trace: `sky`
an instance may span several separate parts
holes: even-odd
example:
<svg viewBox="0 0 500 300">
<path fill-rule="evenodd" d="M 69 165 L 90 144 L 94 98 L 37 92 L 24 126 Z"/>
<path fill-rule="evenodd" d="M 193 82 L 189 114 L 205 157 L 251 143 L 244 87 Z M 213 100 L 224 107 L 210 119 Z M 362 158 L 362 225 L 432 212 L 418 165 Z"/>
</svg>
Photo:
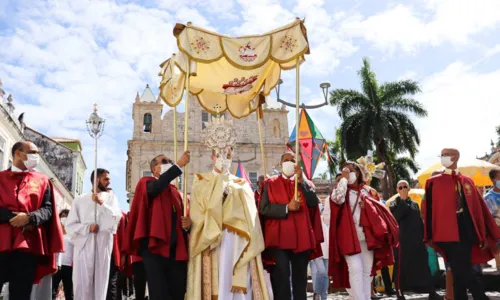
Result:
<svg viewBox="0 0 500 300">
<path fill-rule="evenodd" d="M 333 88 L 360 89 L 358 71 L 364 57 L 368 57 L 380 83 L 403 79 L 414 79 L 420 83 L 423 92 L 414 98 L 422 102 L 429 114 L 426 119 L 413 118 L 422 139 L 416 161 L 422 169 L 436 162 L 442 147 L 457 147 L 465 158 L 474 158 L 490 152 L 490 140 L 496 139 L 494 127 L 500 124 L 500 98 L 497 85 L 500 79 L 500 0 L 416 0 L 412 1 L 334 0 L 189 0 L 101 0 L 97 1 L 71 0 L 28 1 L 24 0 L 0 0 L 0 77 L 7 93 L 13 93 L 17 113 L 25 112 L 25 123 L 48 136 L 80 139 L 83 145 L 83 154 L 88 167 L 86 178 L 93 167 L 93 143 L 86 130 L 85 121 L 91 112 L 94 103 L 98 103 L 101 116 L 106 119 L 105 133 L 100 141 L 98 165 L 111 170 L 113 190 L 118 194 L 122 208 L 127 210 L 125 194 L 125 172 L 127 141 L 132 138 L 132 106 L 137 92 L 142 93 L 147 83 L 153 88 L 159 84 L 159 64 L 176 52 L 176 44 L 172 32 L 174 25 L 191 21 L 194 25 L 232 36 L 263 33 L 289 23 L 297 17 L 305 19 L 311 51 L 301 69 L 301 98 L 306 105 L 324 102 L 319 83 L 329 81 Z M 325 138 L 332 139 L 341 121 L 334 106 L 308 111 Z M 283 83 L 280 97 L 291 102 L 295 100 L 295 71 L 283 72 Z M 295 116 L 292 110 L 289 114 L 289 127 L 295 126 Z M 271 106 L 276 105 L 273 94 L 267 99 Z M 90 189 L 90 181 L 85 179 L 85 189 Z M 317 173 L 326 168 L 322 164 Z"/>
</svg>

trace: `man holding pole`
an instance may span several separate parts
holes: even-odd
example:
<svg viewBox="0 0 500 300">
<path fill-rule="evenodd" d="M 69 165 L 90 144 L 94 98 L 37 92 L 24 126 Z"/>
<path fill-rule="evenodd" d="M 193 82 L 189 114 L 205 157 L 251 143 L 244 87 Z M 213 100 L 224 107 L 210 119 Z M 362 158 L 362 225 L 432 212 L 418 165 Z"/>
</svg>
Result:
<svg viewBox="0 0 500 300">
<path fill-rule="evenodd" d="M 271 275 L 273 285 L 274 299 L 290 299 L 303 300 L 307 298 L 306 290 L 307 284 L 307 267 L 310 259 L 320 256 L 321 250 L 320 246 L 324 239 L 318 205 L 319 201 L 314 190 L 303 180 L 301 166 L 296 163 L 295 153 L 287 152 L 282 155 L 281 162 L 282 174 L 273 176 L 264 182 L 259 210 L 264 220 L 264 229 L 266 250 L 273 258 L 275 265 Z M 299 185 L 297 198 L 294 191 L 296 178 Z M 292 296 L 290 284 L 290 277 L 293 292 Z"/>
<path fill-rule="evenodd" d="M 166 299 L 183 300 L 186 290 L 186 286 L 188 251 L 187 234 L 191 226 L 190 216 L 183 215 L 183 207 L 182 197 L 177 189 L 171 182 L 182 174 L 181 168 L 187 165 L 190 160 L 190 154 L 187 150 L 175 164 L 164 155 L 159 155 L 152 160 L 150 166 L 153 177 L 142 177 L 136 187 L 128 222 L 123 247 L 128 254 L 142 257 L 146 273 L 149 290 L 150 300 L 162 300 Z"/>
<path fill-rule="evenodd" d="M 110 183 L 109 170 L 98 168 L 96 174 L 97 186 L 93 190 L 98 192 L 84 194 L 74 200 L 72 208 L 66 222 L 65 229 L 74 245 L 73 280 L 75 300 L 85 300 L 89 299 L 100 300 L 106 299 L 110 268 L 114 263 L 111 257 L 113 249 L 113 235 L 115 234 L 122 215 L 116 196 L 108 187 Z M 94 171 L 90 178 L 94 186 Z"/>
</svg>

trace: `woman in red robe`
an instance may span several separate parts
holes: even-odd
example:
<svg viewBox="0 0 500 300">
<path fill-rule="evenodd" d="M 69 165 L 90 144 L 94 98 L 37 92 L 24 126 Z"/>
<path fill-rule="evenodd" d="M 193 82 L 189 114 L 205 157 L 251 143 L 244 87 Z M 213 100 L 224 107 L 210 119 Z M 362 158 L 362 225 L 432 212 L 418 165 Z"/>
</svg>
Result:
<svg viewBox="0 0 500 300">
<path fill-rule="evenodd" d="M 333 191 L 330 198 L 326 205 L 324 214 L 330 214 L 329 272 L 333 277 L 333 287 L 351 288 L 349 291 L 354 300 L 367 300 L 371 298 L 371 285 L 374 272 L 384 266 L 393 264 L 393 257 L 392 248 L 398 245 L 398 228 L 397 223 L 388 210 L 378 201 L 372 198 L 370 194 L 371 188 L 365 184 L 365 176 L 360 165 L 353 162 L 347 162 L 342 171 L 342 177 Z"/>
</svg>

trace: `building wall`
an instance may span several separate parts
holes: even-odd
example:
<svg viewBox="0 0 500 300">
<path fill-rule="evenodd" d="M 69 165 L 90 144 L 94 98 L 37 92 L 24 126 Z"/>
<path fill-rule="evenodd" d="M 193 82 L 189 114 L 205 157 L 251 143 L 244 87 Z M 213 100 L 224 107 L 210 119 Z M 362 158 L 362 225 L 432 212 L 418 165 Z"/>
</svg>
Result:
<svg viewBox="0 0 500 300">
<path fill-rule="evenodd" d="M 24 130 L 24 134 L 28 140 L 30 140 L 36 144 L 43 155 L 45 159 L 56 173 L 68 190 L 73 191 L 74 159 L 72 150 L 39 133 L 28 127 Z"/>
<path fill-rule="evenodd" d="M 148 174 L 150 162 L 156 155 L 164 154 L 173 159 L 174 145 L 174 132 L 173 111 L 169 110 L 162 118 L 162 110 L 163 106 L 160 102 L 152 103 L 143 103 L 138 97 L 133 106 L 133 111 L 132 115 L 134 123 L 133 138 L 128 141 L 127 184 L 127 191 L 132 194 L 138 181 L 144 174 Z M 264 173 L 264 169 L 261 156 L 258 126 L 255 113 L 246 118 L 233 120 L 238 136 L 233 160 L 247 160 L 255 157 L 256 159 L 243 164 L 252 179 L 256 180 L 259 175 Z M 274 166 L 278 164 L 282 154 L 286 149 L 285 145 L 289 136 L 287 114 L 286 109 L 265 109 L 264 114 L 263 137 L 267 167 L 266 173 L 271 174 Z M 210 118 L 195 99 L 190 104 L 189 117 L 189 133 L 188 138 L 191 161 L 188 168 L 188 192 L 193 179 L 193 174 L 208 171 L 212 169 L 211 152 L 201 144 L 203 125 L 203 120 Z M 179 156 L 183 153 L 184 133 L 184 113 L 178 113 L 177 131 L 178 139 L 177 147 Z M 151 132 L 144 132 L 144 114 L 152 114 Z M 232 173 L 236 171 L 236 161 L 232 166 Z M 226 118 L 233 119 L 227 113 Z"/>
</svg>

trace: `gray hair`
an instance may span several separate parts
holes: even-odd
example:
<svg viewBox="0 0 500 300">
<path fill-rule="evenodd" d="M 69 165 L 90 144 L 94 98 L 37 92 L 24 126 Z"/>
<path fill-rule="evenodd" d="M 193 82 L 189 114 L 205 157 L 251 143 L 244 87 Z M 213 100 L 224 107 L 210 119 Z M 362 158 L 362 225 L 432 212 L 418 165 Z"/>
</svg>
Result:
<svg viewBox="0 0 500 300">
<path fill-rule="evenodd" d="M 404 180 L 400 180 L 399 182 L 398 180 L 397 186 L 398 186 L 403 183 L 405 183 L 408 187 L 409 185 L 408 181 Z"/>
</svg>

